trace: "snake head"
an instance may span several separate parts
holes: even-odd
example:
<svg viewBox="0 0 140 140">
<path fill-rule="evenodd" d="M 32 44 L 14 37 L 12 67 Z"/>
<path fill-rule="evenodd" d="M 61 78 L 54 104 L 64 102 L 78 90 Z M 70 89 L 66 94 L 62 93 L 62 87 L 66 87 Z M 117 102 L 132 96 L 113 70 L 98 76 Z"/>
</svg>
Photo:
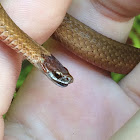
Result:
<svg viewBox="0 0 140 140">
<path fill-rule="evenodd" d="M 44 59 L 42 64 L 41 62 L 41 67 L 44 74 L 45 72 L 45 75 L 57 85 L 63 87 L 69 86 L 67 85 L 73 82 L 73 77 L 72 77 L 67 69 L 52 55 L 48 56 L 44 54 L 42 54 L 42 56 L 43 60 Z"/>
</svg>

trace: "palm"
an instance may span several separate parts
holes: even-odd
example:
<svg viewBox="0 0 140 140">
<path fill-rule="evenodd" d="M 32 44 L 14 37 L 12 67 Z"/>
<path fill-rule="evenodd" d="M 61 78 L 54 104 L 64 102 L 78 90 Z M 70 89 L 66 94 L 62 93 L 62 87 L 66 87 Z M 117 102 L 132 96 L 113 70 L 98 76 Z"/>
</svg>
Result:
<svg viewBox="0 0 140 140">
<path fill-rule="evenodd" d="M 32 132 L 38 132 L 31 136 L 38 137 L 52 137 L 68 139 L 81 139 L 85 140 L 86 139 L 90 140 L 95 139 L 100 139 L 105 140 L 111 135 L 134 114 L 137 108 L 135 103 L 131 101 L 128 97 L 116 83 L 111 80 L 108 73 L 99 70 L 99 68 L 97 72 L 94 67 L 85 63 L 80 60 L 73 60 L 67 56 L 65 56 L 65 64 L 71 64 L 66 67 L 71 67 L 70 69 L 72 72 L 75 79 L 74 83 L 67 88 L 62 88 L 58 87 L 51 82 L 41 73 L 34 69 L 28 78 L 24 85 L 20 90 L 16 99 L 10 111 L 11 117 L 8 117 L 8 120 L 13 120 L 18 126 L 16 129 L 27 132 L 24 134 L 29 135 L 26 126 L 32 129 Z M 22 129 L 21 124 L 25 124 L 25 130 Z M 63 51 L 59 47 L 59 50 Z M 71 60 L 74 63 L 70 63 Z M 55 55 L 57 56 L 57 52 Z M 125 108 L 129 108 L 129 110 Z M 15 128 L 15 132 L 17 131 Z"/>
</svg>

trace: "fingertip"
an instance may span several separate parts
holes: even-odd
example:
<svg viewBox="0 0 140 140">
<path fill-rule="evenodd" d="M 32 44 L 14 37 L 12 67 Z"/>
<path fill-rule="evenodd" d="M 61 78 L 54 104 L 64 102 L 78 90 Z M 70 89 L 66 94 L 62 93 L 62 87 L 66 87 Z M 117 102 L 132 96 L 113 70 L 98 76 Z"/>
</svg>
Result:
<svg viewBox="0 0 140 140">
<path fill-rule="evenodd" d="M 0 115 L 2 115 L 6 113 L 10 105 L 13 95 L 13 94 L 15 90 L 17 80 L 20 72 L 21 66 L 21 64 L 22 58 L 16 53 L 8 47 L 2 43 L 0 43 L 0 65 L 1 63 L 0 72 L 0 103 Z"/>
<path fill-rule="evenodd" d="M 126 77 L 122 79 L 119 83 L 120 86 L 131 99 L 133 99 L 133 101 L 136 101 L 134 102 L 138 104 L 136 105 L 140 105 L 140 88 L 139 84 L 140 78 L 140 63 L 126 76 L 124 76 Z"/>
<path fill-rule="evenodd" d="M 17 25 L 26 33 L 36 41 L 41 44 L 45 42 L 52 34 L 61 23 L 71 2 L 71 0 L 62 0 L 41 0 L 37 0 L 34 2 L 31 1 L 33 0 L 22 0 L 18 1 L 18 0 L 13 1 L 9 0 L 5 1 L 6 0 L 2 0 L 1 2 L 4 7 L 4 8 L 8 14 Z"/>
<path fill-rule="evenodd" d="M 90 1 L 94 4 L 93 5 L 96 9 L 98 11 L 105 16 L 112 19 L 116 21 L 122 22 L 127 21 L 134 17 L 140 13 L 140 8 L 139 10 L 140 5 L 140 1 L 136 0 L 132 1 L 133 0 L 120 1 L 122 0 L 102 0 L 104 1 L 98 0 L 92 0 Z"/>
</svg>

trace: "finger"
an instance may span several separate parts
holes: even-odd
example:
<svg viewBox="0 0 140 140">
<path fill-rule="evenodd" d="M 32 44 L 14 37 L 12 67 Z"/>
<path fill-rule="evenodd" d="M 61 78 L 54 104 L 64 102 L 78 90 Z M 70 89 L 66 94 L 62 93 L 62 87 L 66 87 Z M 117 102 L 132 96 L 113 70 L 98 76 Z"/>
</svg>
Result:
<svg viewBox="0 0 140 140">
<path fill-rule="evenodd" d="M 113 16 L 111 17 L 108 16 L 108 17 L 98 11 L 97 11 L 95 7 L 96 7 L 97 3 L 93 3 L 93 1 L 89 0 L 88 1 L 84 0 L 79 1 L 75 0 L 74 0 L 70 9 L 69 8 L 69 13 L 81 21 L 95 30 L 100 33 L 108 37 L 118 41 L 121 42 L 125 43 L 127 39 L 133 23 L 133 19 L 131 19 L 127 21 L 119 22 L 121 21 L 112 20 Z M 109 5 L 111 4 L 111 0 L 108 4 Z M 129 4 L 131 4 L 130 2 Z M 110 12 L 112 12 L 111 10 Z M 120 16 L 119 18 L 121 18 Z"/>
<path fill-rule="evenodd" d="M 59 0 L 61 1 L 55 0 L 37 0 L 33 2 L 32 0 L 11 0 L 13 1 L 7 0 L 8 1 L 2 0 L 2 4 L 6 10 L 9 15 L 20 28 L 35 40 L 39 43 L 41 43 L 41 44 L 49 38 L 52 33 L 53 33 L 60 24 L 62 21 L 68 7 L 71 1 L 72 0 Z"/>
<path fill-rule="evenodd" d="M 139 140 L 140 138 L 140 132 L 139 134 L 140 128 L 140 111 L 138 111 L 124 126 L 114 135 L 108 140 Z"/>
<path fill-rule="evenodd" d="M 0 43 L 0 92 L 0 116 L 1 116 L 6 113 L 6 112 L 8 109 L 12 99 L 14 91 L 15 91 L 16 84 L 18 76 L 19 76 L 21 64 L 21 60 L 22 60 L 20 56 L 8 47 L 1 42 Z"/>
<path fill-rule="evenodd" d="M 2 140 L 3 134 L 3 121 L 2 117 L 7 111 L 10 105 L 11 101 L 13 97 L 13 93 L 14 93 L 18 76 L 20 72 L 21 62 L 21 57 L 14 52 L 12 50 L 2 43 L 0 43 L 0 140 Z"/>
<path fill-rule="evenodd" d="M 4 134 L 4 123 L 2 115 L 0 118 L 0 140 L 3 140 Z"/>
<path fill-rule="evenodd" d="M 1 90 L 0 95 L 0 115 L 3 115 L 7 110 L 10 104 L 13 94 L 15 90 L 15 87 L 16 83 L 20 70 L 21 62 L 21 58 L 9 48 L 6 48 L 8 47 L 1 43 L 0 44 L 0 65 L 1 63 L 0 72 L 0 92 Z M 12 51 L 12 56 L 11 54 Z"/>
<path fill-rule="evenodd" d="M 136 0 L 128 0 L 124 1 L 118 0 L 91 0 L 94 4 L 94 7 L 100 12 L 104 15 L 111 18 L 111 19 L 121 21 L 125 21 L 126 19 L 126 21 L 132 18 L 140 13 L 140 1 Z"/>
<path fill-rule="evenodd" d="M 124 90 L 129 97 L 133 99 L 133 101 L 139 105 L 140 107 L 140 88 L 139 84 L 140 78 L 140 64 L 136 66 L 132 72 L 131 72 L 124 78 L 119 82 L 120 87 Z"/>
</svg>

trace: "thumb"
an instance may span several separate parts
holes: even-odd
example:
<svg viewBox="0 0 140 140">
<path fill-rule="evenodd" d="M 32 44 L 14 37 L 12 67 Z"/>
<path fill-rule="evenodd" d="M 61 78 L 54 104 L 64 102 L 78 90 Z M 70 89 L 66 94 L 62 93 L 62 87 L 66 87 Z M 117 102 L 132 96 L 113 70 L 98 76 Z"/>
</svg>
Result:
<svg viewBox="0 0 140 140">
<path fill-rule="evenodd" d="M 133 18 L 134 16 L 139 14 L 140 12 L 140 2 L 139 2 L 136 0 L 133 1 L 129 0 L 125 0 L 125 2 L 120 0 L 82 0 L 80 1 L 74 0 L 70 9 L 69 8 L 69 13 L 75 17 L 98 32 L 108 37 L 123 43 L 126 42 L 127 39 L 133 23 Z"/>
<path fill-rule="evenodd" d="M 136 0 L 127 0 L 123 1 L 119 0 L 91 0 L 94 5 L 96 9 L 97 10 L 103 14 L 104 15 L 113 19 L 113 20 L 120 21 L 125 21 L 129 20 L 135 16 L 137 16 L 140 12 L 140 1 Z"/>
</svg>

